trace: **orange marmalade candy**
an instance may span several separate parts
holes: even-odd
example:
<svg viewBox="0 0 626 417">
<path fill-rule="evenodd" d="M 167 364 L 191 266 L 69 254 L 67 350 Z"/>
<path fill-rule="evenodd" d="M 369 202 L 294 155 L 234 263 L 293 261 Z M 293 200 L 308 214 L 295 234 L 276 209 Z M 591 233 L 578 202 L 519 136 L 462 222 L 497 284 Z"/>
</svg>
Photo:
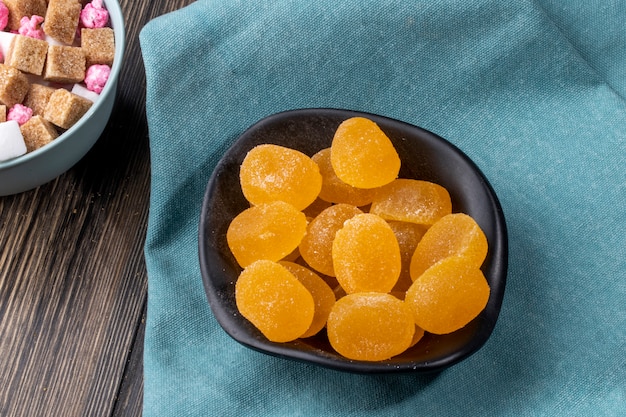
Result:
<svg viewBox="0 0 626 417">
<path fill-rule="evenodd" d="M 411 310 L 416 324 L 425 331 L 435 334 L 448 334 L 463 327 L 476 317 L 486 306 L 490 293 L 490 289 L 484 276 L 479 268 L 471 264 L 463 256 L 453 256 L 444 259 L 432 266 L 416 279 L 407 292 L 404 301 Z"/>
<path fill-rule="evenodd" d="M 319 198 L 332 203 L 343 203 L 357 206 L 364 206 L 370 204 L 374 197 L 375 189 L 356 188 L 340 180 L 333 170 L 330 158 L 331 152 L 331 148 L 325 148 L 311 157 L 313 161 L 318 164 L 322 178 L 322 185 Z"/>
<path fill-rule="evenodd" d="M 358 214 L 362 214 L 361 210 L 354 206 L 346 204 L 338 204 L 329 207 L 323 211 L 309 223 L 306 234 L 301 241 L 299 248 L 302 257 L 308 265 L 317 271 L 329 276 L 335 276 L 333 265 L 332 249 L 332 245 L 336 232 L 343 227 L 345 221 L 353 217 Z"/>
<path fill-rule="evenodd" d="M 430 227 L 421 240 L 412 256 L 410 267 L 411 276 L 413 280 L 417 279 L 424 271 L 437 262 L 449 256 L 460 255 L 466 257 L 468 263 L 476 267 L 480 267 L 487 255 L 488 247 L 486 236 L 472 217 L 462 213 L 455 213 L 443 217 Z"/>
<path fill-rule="evenodd" d="M 393 231 L 386 221 L 373 214 L 365 213 L 354 216 L 345 222 L 343 227 L 336 234 L 332 246 L 333 266 L 337 280 L 347 293 L 378 291 L 379 292 L 389 292 L 397 282 L 401 267 L 400 249 Z"/>
<path fill-rule="evenodd" d="M 315 304 L 312 296 L 303 284 L 290 272 L 286 268 L 275 262 L 266 260 L 260 260 L 251 264 L 242 271 L 236 283 L 235 290 L 236 305 L 240 313 L 248 320 L 272 342 L 285 342 L 294 340 L 302 336 L 311 325 L 314 315 Z"/>
<path fill-rule="evenodd" d="M 343 121 L 336 130 L 331 145 L 331 163 L 334 171 L 340 180 L 354 187 L 363 188 L 375 188 L 389 183 L 397 178 L 401 163 L 399 156 L 392 143 L 385 133 L 381 130 L 375 122 L 363 117 L 355 117 Z"/>
<path fill-rule="evenodd" d="M 257 260 L 262 259 L 277 261 L 288 255 L 297 248 L 306 232 L 307 222 L 305 215 L 289 204 L 281 200 L 248 208 L 235 217 L 228 227 L 226 236 L 228 245 L 240 266 L 245 267 Z"/>
<path fill-rule="evenodd" d="M 317 197 L 317 199 L 303 210 L 302 211 L 308 218 L 313 219 L 318 215 L 325 209 L 331 206 L 331 203 L 321 199 Z"/>
<path fill-rule="evenodd" d="M 391 183 L 381 188 L 377 193 L 372 204 L 370 212 L 378 215 L 387 220 L 397 220 L 426 225 L 431 225 L 440 218 L 452 212 L 451 197 L 445 188 L 432 182 L 409 179 L 396 179 Z"/>
<path fill-rule="evenodd" d="M 327 327 L 328 337 L 332 347 L 339 353 L 349 359 L 367 361 L 376 361 L 385 360 L 404 352 L 412 342 L 416 327 L 410 311 L 404 302 L 389 294 L 369 292 L 370 293 L 355 293 L 344 296 L 335 303 L 328 318 Z"/>
<path fill-rule="evenodd" d="M 336 301 L 334 292 L 324 280 L 308 268 L 292 262 L 281 261 L 279 263 L 295 276 L 305 287 L 309 291 L 313 298 L 315 308 L 312 322 L 307 331 L 299 337 L 306 338 L 315 335 L 326 325 L 327 319 L 332 307 Z"/>
<path fill-rule="evenodd" d="M 410 265 L 412 257 L 419 242 L 426 231 L 428 227 L 412 223 L 397 221 L 387 221 L 393 231 L 399 244 L 401 257 L 401 272 L 398 280 L 392 291 L 398 291 L 405 292 L 413 282 L 410 275 Z"/>
<path fill-rule="evenodd" d="M 412 347 L 416 345 L 423 337 L 425 333 L 425 331 L 419 327 L 420 326 L 415 325 L 415 331 L 411 342 L 409 347 Z"/>
<path fill-rule="evenodd" d="M 330 148 L 322 149 L 310 158 L 301 152 L 276 145 L 259 145 L 249 152 L 241 165 L 240 182 L 245 198 L 253 205 L 234 218 L 227 231 L 227 242 L 238 263 L 244 268 L 236 284 L 235 296 L 239 312 L 271 341 L 282 342 L 319 335 L 324 326 L 331 346 L 344 357 L 355 360 L 376 361 L 388 359 L 417 344 L 426 333 L 445 334 L 459 330 L 480 314 L 488 302 L 490 288 L 480 268 L 487 254 L 487 240 L 479 226 L 469 215 L 453 213 L 450 195 L 444 187 L 428 181 L 397 178 L 401 162 L 390 140 L 374 122 L 365 118 L 356 117 L 344 121 L 337 130 Z"/>
<path fill-rule="evenodd" d="M 257 146 L 248 152 L 241 165 L 240 172 L 240 181 L 243 194 L 248 201 L 254 205 L 280 200 L 291 204 L 299 210 L 306 208 L 316 199 L 320 191 L 322 183 L 322 178 L 317 165 L 311 158 L 299 151 L 277 145 L 266 144 Z"/>
</svg>

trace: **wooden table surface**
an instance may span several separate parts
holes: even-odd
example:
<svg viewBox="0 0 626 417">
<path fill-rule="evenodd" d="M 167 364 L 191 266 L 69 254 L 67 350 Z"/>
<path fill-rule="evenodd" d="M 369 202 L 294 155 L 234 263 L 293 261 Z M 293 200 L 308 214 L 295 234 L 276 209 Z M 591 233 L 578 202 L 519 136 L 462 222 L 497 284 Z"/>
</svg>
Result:
<svg viewBox="0 0 626 417">
<path fill-rule="evenodd" d="M 91 151 L 72 169 L 55 180 L 36 189 L 13 196 L 0 197 L 0 417 L 29 416 L 81 417 L 90 416 L 140 416 L 142 408 L 143 370 L 142 362 L 147 286 L 143 247 L 147 225 L 150 184 L 150 167 L 147 124 L 145 114 L 145 75 L 138 37 L 141 28 L 152 18 L 188 5 L 192 0 L 120 0 L 125 17 L 127 44 L 115 108 L 106 130 Z"/>
</svg>

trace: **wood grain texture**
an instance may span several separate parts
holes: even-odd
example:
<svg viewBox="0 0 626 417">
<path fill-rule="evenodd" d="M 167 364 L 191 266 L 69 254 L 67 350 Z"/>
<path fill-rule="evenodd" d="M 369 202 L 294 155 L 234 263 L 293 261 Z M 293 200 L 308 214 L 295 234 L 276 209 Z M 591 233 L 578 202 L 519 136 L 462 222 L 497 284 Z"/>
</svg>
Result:
<svg viewBox="0 0 626 417">
<path fill-rule="evenodd" d="M 121 6 L 125 15 L 127 42 L 125 59 L 119 83 L 117 100 L 110 122 L 94 148 L 73 168 L 48 184 L 24 193 L 0 198 L 0 417 L 30 416 L 141 416 L 143 331 L 144 327 L 147 282 L 143 251 L 148 212 L 150 177 L 148 131 L 145 116 L 145 77 L 138 39 L 139 32 L 146 22 L 157 16 L 190 4 L 192 0 L 121 0 Z"/>
</svg>

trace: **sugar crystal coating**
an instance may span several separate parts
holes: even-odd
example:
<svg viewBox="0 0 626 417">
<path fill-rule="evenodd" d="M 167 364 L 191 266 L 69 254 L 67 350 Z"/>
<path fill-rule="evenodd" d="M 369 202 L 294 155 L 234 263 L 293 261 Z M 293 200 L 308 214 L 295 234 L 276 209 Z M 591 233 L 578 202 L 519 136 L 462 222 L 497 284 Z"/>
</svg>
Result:
<svg viewBox="0 0 626 417">
<path fill-rule="evenodd" d="M 266 260 L 259 260 L 246 267 L 241 273 L 235 285 L 235 297 L 238 311 L 271 341 L 278 342 L 287 342 L 300 337 L 310 328 L 314 315 L 315 305 L 312 295 L 300 281 L 283 266 L 275 262 Z"/>
<path fill-rule="evenodd" d="M 28 152 L 31 152 L 51 142 L 58 137 L 58 133 L 54 127 L 49 121 L 38 115 L 32 117 L 20 127 Z"/>
<path fill-rule="evenodd" d="M 304 214 L 291 205 L 282 201 L 273 202 L 251 207 L 238 214 L 229 225 L 226 236 L 228 245 L 239 264 L 244 267 L 257 260 L 264 259 L 277 261 L 288 255 L 297 248 L 306 232 L 307 222 Z"/>
<path fill-rule="evenodd" d="M 361 210 L 354 206 L 346 204 L 337 204 L 329 207 L 323 211 L 309 223 L 306 234 L 299 245 L 301 257 L 313 268 L 317 271 L 329 276 L 335 276 L 333 264 L 332 247 L 336 232 L 342 228 L 345 221 L 353 217 L 358 214 L 364 214 Z"/>
<path fill-rule="evenodd" d="M 467 261 L 463 256 L 453 256 L 444 259 L 432 266 L 417 278 L 406 293 L 405 302 L 411 309 L 416 324 L 426 331 L 435 334 L 447 334 L 460 329 L 466 325 L 478 315 L 486 306 L 490 292 L 489 286 L 481 270 Z"/>
<path fill-rule="evenodd" d="M 51 96 L 56 89 L 52 87 L 45 85 L 37 83 L 32 83 L 24 100 L 24 105 L 32 109 L 34 115 L 43 115 L 48 102 L 49 102 Z"/>
<path fill-rule="evenodd" d="M 397 179 L 378 190 L 371 207 L 370 212 L 378 215 L 385 219 L 403 221 L 426 225 L 431 225 L 440 218 L 452 212 L 452 205 L 450 195 L 444 187 L 428 181 L 409 179 Z"/>
<path fill-rule="evenodd" d="M 44 25 L 46 34 L 58 41 L 68 45 L 72 45 L 76 35 L 78 27 L 80 14 L 82 9 L 81 3 L 77 1 L 59 0 L 49 0 L 47 9 L 45 15 L 45 21 Z"/>
<path fill-rule="evenodd" d="M 26 76 L 20 70 L 4 64 L 0 64 L 0 103 L 5 105 L 10 108 L 14 105 L 22 102 L 28 91 L 29 87 L 29 82 Z"/>
<path fill-rule="evenodd" d="M 388 294 L 367 292 L 363 293 L 348 294 L 337 301 L 333 307 L 329 316 L 327 324 L 328 337 L 332 347 L 340 354 L 350 359 L 368 361 L 379 361 L 388 359 L 405 351 L 412 342 L 416 327 L 410 311 L 404 302 Z"/>
<path fill-rule="evenodd" d="M 278 145 L 267 144 L 257 146 L 249 151 L 241 164 L 240 175 L 240 182 L 243 194 L 250 203 L 255 205 L 278 200 L 284 201 L 291 204 L 300 211 L 315 201 L 321 188 L 322 180 L 317 164 L 308 156 L 301 152 Z"/>
<path fill-rule="evenodd" d="M 428 229 L 416 247 L 411 259 L 410 268 L 411 278 L 415 280 L 432 265 L 446 257 L 458 255 L 466 257 L 469 264 L 480 267 L 485 259 L 488 251 L 488 244 L 485 234 L 473 218 L 463 213 L 454 213 L 443 217 Z"/>
<path fill-rule="evenodd" d="M 60 45 L 49 45 L 47 58 L 44 69 L 43 78 L 47 81 L 59 83 L 78 83 L 84 80 L 86 68 L 86 61 L 83 49 L 79 47 Z"/>
<path fill-rule="evenodd" d="M 279 264 L 286 268 L 290 272 L 300 281 L 311 294 L 315 303 L 314 315 L 310 327 L 300 337 L 305 338 L 310 337 L 318 333 L 325 326 L 332 307 L 336 301 L 334 293 L 328 284 L 318 275 L 309 269 L 301 265 L 292 262 L 280 261 Z"/>
<path fill-rule="evenodd" d="M 401 262 L 400 249 L 393 231 L 385 221 L 374 214 L 364 213 L 355 216 L 345 221 L 343 228 L 337 231 L 332 246 L 333 267 L 338 281 L 347 293 L 376 291 L 381 292 L 389 292 L 397 282 L 401 268 Z"/>
<path fill-rule="evenodd" d="M 399 172 L 401 161 L 389 137 L 371 120 L 361 117 L 355 117 L 343 121 L 336 130 L 331 145 L 331 163 L 334 171 L 339 179 L 352 186 L 360 188 L 375 188 L 385 185 L 397 178 Z"/>
<path fill-rule="evenodd" d="M 48 43 L 42 40 L 36 38 L 20 35 L 16 35 L 13 39 L 10 46 L 4 64 L 9 65 L 26 73 L 37 75 L 41 75 L 43 70 L 47 55 L 48 47 Z"/>
<path fill-rule="evenodd" d="M 86 99 L 70 92 L 64 89 L 56 89 L 51 95 L 44 111 L 44 117 L 55 125 L 64 129 L 68 129 L 74 125 L 89 109 L 93 103 Z"/>
<path fill-rule="evenodd" d="M 81 49 L 83 50 L 85 57 L 87 66 L 97 64 L 101 64 L 111 66 L 113 62 L 115 53 L 115 47 L 114 32 L 112 28 L 106 27 L 93 29 L 83 28 L 81 31 Z"/>
<path fill-rule="evenodd" d="M 330 158 L 331 152 L 331 148 L 326 148 L 321 150 L 312 156 L 313 161 L 318 164 L 322 178 L 322 185 L 319 196 L 323 200 L 334 203 L 343 203 L 357 206 L 364 206 L 370 204 L 374 197 L 375 189 L 371 189 L 357 188 L 347 184 L 338 178 L 332 167 Z"/>
</svg>

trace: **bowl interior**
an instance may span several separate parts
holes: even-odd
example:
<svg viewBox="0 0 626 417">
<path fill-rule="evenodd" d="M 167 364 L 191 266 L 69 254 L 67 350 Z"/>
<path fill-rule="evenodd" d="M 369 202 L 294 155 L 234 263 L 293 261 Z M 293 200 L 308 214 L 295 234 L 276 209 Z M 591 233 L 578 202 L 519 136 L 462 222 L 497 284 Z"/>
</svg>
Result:
<svg viewBox="0 0 626 417">
<path fill-rule="evenodd" d="M 489 337 L 496 323 L 504 292 L 507 268 L 507 233 L 502 209 L 490 184 L 474 163 L 457 148 L 437 135 L 412 125 L 377 115 L 337 109 L 302 109 L 275 114 L 260 121 L 243 133 L 223 156 L 213 172 L 206 189 L 200 218 L 199 237 L 199 257 L 204 286 L 210 306 L 219 323 L 229 335 L 245 346 L 276 356 L 310 362 L 327 367 L 350 372 L 373 373 L 412 371 L 439 371 L 466 358 L 480 348 Z M 417 345 L 400 355 L 383 362 L 364 362 L 345 359 L 332 349 L 323 331 L 316 336 L 287 343 L 271 343 L 250 323 L 237 312 L 234 293 L 235 283 L 241 270 L 227 246 L 226 231 L 231 220 L 249 205 L 242 194 L 239 182 L 239 168 L 248 151 L 259 144 L 270 143 L 294 148 L 310 156 L 322 149 L 330 146 L 334 132 L 342 121 L 353 116 L 365 116 L 376 122 L 392 141 L 402 161 L 400 177 L 432 181 L 447 188 L 452 198 L 454 212 L 463 212 L 473 217 L 485 232 L 489 243 L 489 252 L 482 268 L 491 288 L 491 294 L 486 308 L 479 316 L 462 329 L 451 334 L 438 336 L 427 334 Z"/>
<path fill-rule="evenodd" d="M 125 50 L 125 30 L 123 14 L 118 1 L 113 0 L 104 0 L 105 6 L 109 12 L 110 24 L 114 31 L 115 51 L 113 63 L 108 81 L 98 99 L 83 116 L 74 125 L 51 142 L 40 148 L 15 158 L 0 162 L 0 196 L 12 194 L 28 190 L 51 180 L 67 170 L 80 160 L 99 138 L 109 119 L 115 99 L 118 80 L 122 67 Z"/>
</svg>

